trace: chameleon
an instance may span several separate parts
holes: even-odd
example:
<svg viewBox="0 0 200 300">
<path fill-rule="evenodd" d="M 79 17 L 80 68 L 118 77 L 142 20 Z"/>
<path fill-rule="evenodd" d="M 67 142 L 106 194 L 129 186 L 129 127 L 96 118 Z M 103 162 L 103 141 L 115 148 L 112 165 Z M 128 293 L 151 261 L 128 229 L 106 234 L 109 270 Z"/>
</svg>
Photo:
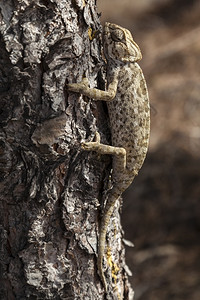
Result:
<svg viewBox="0 0 200 300">
<path fill-rule="evenodd" d="M 102 35 L 104 54 L 106 61 L 106 71 L 107 87 L 105 91 L 94 88 L 89 88 L 89 82 L 87 78 L 83 78 L 82 82 L 67 84 L 67 90 L 82 94 L 95 100 L 101 100 L 107 103 L 111 134 L 112 145 L 106 145 L 100 142 L 100 134 L 96 132 L 94 141 L 84 142 L 80 146 L 87 151 L 94 151 L 100 154 L 108 154 L 112 155 L 112 188 L 108 193 L 105 207 L 102 216 L 99 234 L 97 264 L 100 277 L 106 292 L 108 288 L 103 269 L 103 260 L 106 244 L 106 238 L 107 230 L 116 202 L 133 181 L 138 172 L 141 168 L 145 159 L 148 148 L 150 131 L 150 108 L 147 88 L 143 73 L 137 62 L 142 59 L 141 50 L 134 40 L 129 30 L 118 25 L 106 22 L 104 26 Z"/>
</svg>

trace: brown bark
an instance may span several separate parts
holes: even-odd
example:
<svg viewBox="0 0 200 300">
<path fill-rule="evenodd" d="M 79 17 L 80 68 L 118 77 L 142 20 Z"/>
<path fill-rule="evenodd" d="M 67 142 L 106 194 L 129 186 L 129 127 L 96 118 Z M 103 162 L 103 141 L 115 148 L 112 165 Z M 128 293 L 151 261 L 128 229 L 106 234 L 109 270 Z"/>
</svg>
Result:
<svg viewBox="0 0 200 300">
<path fill-rule="evenodd" d="M 103 142 L 110 142 L 106 106 L 102 103 L 96 103 L 73 93 L 67 94 L 64 83 L 80 81 L 85 74 L 89 77 L 91 86 L 103 85 L 101 46 L 100 36 L 94 38 L 88 29 L 101 31 L 95 0 L 81 1 L 58 0 L 50 1 L 41 0 L 35 1 L 30 0 L 24 1 L 0 1 L 1 12 L 0 69 L 1 73 L 0 92 L 0 120 L 1 124 L 0 145 L 0 230 L 0 299 L 104 299 L 104 291 L 97 270 L 96 260 L 99 222 L 103 198 L 104 182 L 107 182 L 111 164 L 110 157 L 99 157 L 94 153 L 86 153 L 80 149 L 80 140 L 92 139 L 97 129 L 101 134 Z M 122 234 L 118 210 L 116 208 L 108 233 L 113 259 L 118 266 L 117 282 L 111 283 L 110 271 L 106 272 L 109 284 L 117 287 L 117 292 L 111 293 L 106 297 L 113 300 L 121 293 L 124 299 L 131 299 L 131 292 L 124 267 L 124 248 L 121 240 Z"/>
</svg>

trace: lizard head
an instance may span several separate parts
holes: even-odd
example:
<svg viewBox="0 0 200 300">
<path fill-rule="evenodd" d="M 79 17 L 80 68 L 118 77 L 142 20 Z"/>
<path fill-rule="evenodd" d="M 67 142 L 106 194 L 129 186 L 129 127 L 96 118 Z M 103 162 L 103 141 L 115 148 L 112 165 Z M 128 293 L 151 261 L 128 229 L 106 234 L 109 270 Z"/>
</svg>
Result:
<svg viewBox="0 0 200 300">
<path fill-rule="evenodd" d="M 130 31 L 124 28 L 117 25 L 106 22 L 104 26 L 103 38 L 104 48 L 104 52 L 107 59 L 110 59 L 125 62 L 134 62 L 138 61 L 142 59 L 142 55 L 139 46 L 135 43 L 131 34 Z"/>
</svg>

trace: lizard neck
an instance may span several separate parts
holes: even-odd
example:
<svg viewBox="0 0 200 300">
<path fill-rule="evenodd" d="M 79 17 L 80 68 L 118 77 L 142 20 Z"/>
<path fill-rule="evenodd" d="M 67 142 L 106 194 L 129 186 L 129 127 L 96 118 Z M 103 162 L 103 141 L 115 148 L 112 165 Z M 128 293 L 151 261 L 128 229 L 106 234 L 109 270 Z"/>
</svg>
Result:
<svg viewBox="0 0 200 300">
<path fill-rule="evenodd" d="M 110 68 L 116 69 L 121 68 L 126 64 L 128 63 L 126 63 L 121 61 L 109 59 L 108 61 L 107 59 L 107 67 Z"/>
<path fill-rule="evenodd" d="M 108 78 L 112 79 L 113 81 L 113 78 L 117 78 L 120 71 L 123 67 L 125 65 L 124 63 L 120 61 L 108 60 L 107 65 L 107 72 Z"/>
</svg>

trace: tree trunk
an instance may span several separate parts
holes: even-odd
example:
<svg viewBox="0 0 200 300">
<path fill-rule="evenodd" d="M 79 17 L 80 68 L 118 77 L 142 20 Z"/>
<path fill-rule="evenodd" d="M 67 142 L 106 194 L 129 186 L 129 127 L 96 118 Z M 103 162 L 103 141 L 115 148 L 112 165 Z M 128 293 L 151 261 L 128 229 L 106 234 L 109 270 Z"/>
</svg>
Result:
<svg viewBox="0 0 200 300">
<path fill-rule="evenodd" d="M 0 120 L 1 124 L 0 145 L 0 265 L 0 299 L 104 299 L 105 293 L 97 271 L 97 249 L 99 222 L 111 166 L 111 158 L 83 151 L 80 147 L 81 140 L 92 140 L 97 129 L 100 133 L 102 141 L 109 144 L 110 140 L 107 111 L 104 103 L 97 103 L 78 94 L 67 93 L 65 86 L 66 82 L 78 82 L 85 74 L 90 80 L 90 85 L 103 88 L 105 83 L 103 69 L 104 62 L 101 55 L 101 38 L 96 32 L 101 32 L 101 26 L 97 12 L 95 0 L 40 0 L 14 1 L 0 1 L 1 38 L 0 43 Z M 127 280 L 122 239 L 122 232 L 118 210 L 120 203 L 118 203 L 108 229 L 107 251 L 105 255 L 107 262 L 107 269 L 105 273 L 111 292 L 107 295 L 107 299 L 132 299 L 132 291 Z"/>
</svg>

